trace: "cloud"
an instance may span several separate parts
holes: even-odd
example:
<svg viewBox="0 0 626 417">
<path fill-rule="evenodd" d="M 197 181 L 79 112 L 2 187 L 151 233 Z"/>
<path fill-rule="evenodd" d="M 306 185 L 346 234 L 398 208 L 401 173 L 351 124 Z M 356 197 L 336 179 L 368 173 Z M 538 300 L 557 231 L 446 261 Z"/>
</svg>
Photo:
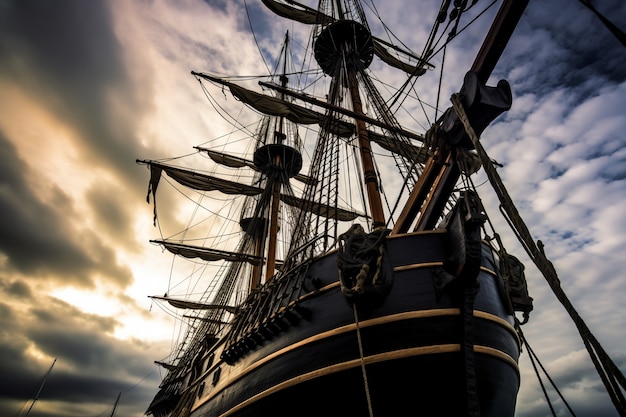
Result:
<svg viewBox="0 0 626 417">
<path fill-rule="evenodd" d="M 131 249 L 136 243 L 127 203 L 131 190 L 137 192 L 145 186 L 138 175 L 133 159 L 140 149 L 134 135 L 141 118 L 141 109 L 150 109 L 150 97 L 139 95 L 139 88 L 144 85 L 131 77 L 122 59 L 124 55 L 114 32 L 107 2 L 90 2 L 59 1 L 53 5 L 36 1 L 8 2 L 3 7 L 2 28 L 4 59 L 0 61 L 0 70 L 7 87 L 6 99 L 12 99 L 13 109 L 6 100 L 2 105 L 15 115 L 5 118 L 2 140 L 3 160 L 12 161 L 4 170 L 5 191 L 0 203 L 6 216 L 1 220 L 3 232 L 0 248 L 8 257 L 8 265 L 33 278 L 59 276 L 67 284 L 94 286 L 94 280 L 102 276 L 121 285 L 128 285 L 132 279 L 130 269 L 116 261 L 113 244 Z M 44 153 L 49 148 L 52 155 L 64 152 L 72 161 L 60 167 Z M 84 209 L 80 200 L 81 187 L 91 187 L 85 197 L 91 200 L 91 213 Z M 105 244 L 106 235 L 96 235 L 91 228 L 95 223 L 109 226 L 97 231 L 113 237 Z M 56 131 L 64 131 L 63 140 L 54 137 L 50 123 L 55 123 Z M 96 188 L 103 192 L 100 196 L 95 195 Z"/>
<path fill-rule="evenodd" d="M 93 286 L 93 272 L 111 274 L 119 284 L 127 284 L 130 280 L 130 272 L 112 262 L 115 258 L 110 249 L 103 246 L 87 231 L 76 230 L 70 221 L 77 213 L 71 199 L 59 188 L 53 185 L 49 191 L 49 201 L 42 201 L 38 192 L 31 187 L 30 182 L 39 183 L 37 176 L 19 156 L 11 143 L 0 133 L 0 153 L 3 161 L 0 194 L 0 205 L 3 209 L 3 214 L 0 218 L 0 249 L 7 257 L 6 267 L 12 268 L 34 278 L 47 278 L 55 274 L 62 276 L 64 281 L 80 285 Z M 93 248 L 93 253 L 87 252 Z M 106 259 L 101 258 L 106 254 Z"/>
<path fill-rule="evenodd" d="M 113 177 L 124 181 L 126 187 L 136 188 L 140 186 L 132 159 L 142 148 L 135 136 L 144 114 L 151 110 L 150 73 L 140 66 L 131 69 L 125 60 L 126 53 L 114 32 L 109 3 L 98 1 L 87 3 L 72 1 L 61 1 L 51 4 L 28 0 L 8 3 L 3 14 L 2 27 L 6 56 L 0 63 L 0 73 L 15 86 L 19 86 L 21 94 L 43 107 L 49 116 L 71 132 L 68 136 L 71 145 L 79 154 L 87 176 L 90 168 L 95 172 L 104 170 Z"/>
<path fill-rule="evenodd" d="M 135 136 L 144 117 L 151 109 L 149 71 L 142 75 L 129 71 L 126 53 L 115 33 L 108 2 L 60 2 L 12 1 L 3 3 L 0 15 L 0 83 L 3 93 L 0 103 L 0 208 L 0 291 L 2 298 L 0 325 L 0 415 L 14 415 L 36 388 L 53 358 L 58 358 L 55 368 L 37 406 L 38 415 L 91 415 L 95 410 L 112 406 L 118 392 L 126 393 L 119 410 L 126 415 L 142 415 L 159 382 L 151 359 L 162 357 L 167 350 L 161 345 L 113 337 L 124 325 L 112 317 L 87 313 L 46 293 L 51 290 L 66 287 L 99 289 L 119 303 L 118 310 L 145 314 L 119 290 L 131 286 L 134 275 L 126 261 L 129 253 L 140 251 L 134 231 L 137 222 L 131 211 L 141 203 L 146 184 L 133 160 L 144 148 Z M 148 385 L 130 390 L 142 378 L 147 378 Z M 118 249 L 123 247 L 127 253 L 119 256 Z"/>
<path fill-rule="evenodd" d="M 569 353 L 551 362 L 542 364 L 569 406 L 577 416 L 614 416 L 615 410 L 600 380 L 595 377 L 596 373 L 590 360 L 587 351 L 583 349 L 569 352 Z M 536 417 L 549 415 L 548 407 L 536 375 L 529 372 L 524 375 L 524 386 L 518 399 L 519 403 L 524 404 L 523 410 L 515 415 L 519 417 Z M 537 365 L 544 385 L 557 415 L 570 415 L 569 410 L 537 363 Z M 623 369 L 626 364 L 626 357 L 623 353 L 615 356 L 617 366 Z M 524 363 L 529 359 L 523 358 Z"/>
<path fill-rule="evenodd" d="M 112 405 L 117 393 L 124 392 L 126 397 L 122 403 L 132 404 L 137 415 L 146 407 L 158 384 L 155 368 L 147 358 L 158 357 L 166 350 L 161 344 L 150 345 L 133 340 L 121 341 L 111 336 L 119 324 L 114 318 L 85 313 L 61 300 L 34 294 L 24 282 L 0 279 L 0 293 L 4 293 L 3 300 L 14 300 L 17 295 L 20 301 L 0 304 L 0 376 L 0 415 L 15 415 L 15 407 L 24 403 L 39 385 L 54 357 L 57 361 L 40 398 L 41 403 L 53 401 L 59 403 L 87 404 L 91 407 L 88 415 L 94 414 L 94 410 Z M 65 410 L 62 414 L 68 416 L 86 415 L 82 412 Z M 43 403 L 39 405 L 42 409 L 46 408 Z M 141 381 L 141 386 L 134 386 Z"/>
</svg>

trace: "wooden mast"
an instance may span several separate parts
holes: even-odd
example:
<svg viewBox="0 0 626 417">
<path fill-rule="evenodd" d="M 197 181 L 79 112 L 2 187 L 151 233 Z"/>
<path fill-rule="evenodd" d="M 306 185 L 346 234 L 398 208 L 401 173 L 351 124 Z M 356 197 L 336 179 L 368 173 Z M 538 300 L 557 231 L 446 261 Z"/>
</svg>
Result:
<svg viewBox="0 0 626 417">
<path fill-rule="evenodd" d="M 261 281 L 262 271 L 262 264 L 257 265 L 252 265 L 252 276 L 249 287 L 250 291 L 251 291 L 258 287 Z M 263 253 L 264 247 L 264 237 L 265 235 L 261 233 L 260 236 L 255 236 L 255 252 L 257 255 Z"/>
<path fill-rule="evenodd" d="M 385 227 L 385 219 L 378 181 L 378 176 L 375 169 L 369 136 L 365 123 L 362 116 L 365 116 L 359 91 L 358 82 L 356 75 L 359 65 L 358 61 L 362 59 L 360 53 L 357 49 L 359 42 L 364 42 L 356 39 L 357 33 L 361 28 L 367 30 L 368 39 L 364 40 L 371 43 L 371 35 L 367 29 L 356 22 L 354 22 L 350 33 L 354 34 L 353 38 L 347 36 L 341 44 L 341 54 L 342 62 L 346 63 L 345 70 L 347 74 L 348 83 L 348 87 L 352 103 L 352 109 L 355 114 L 354 120 L 361 162 L 368 200 L 368 204 L 371 212 L 373 230 Z M 336 7 L 340 20 L 345 19 L 344 12 L 341 4 L 341 0 L 336 0 Z M 366 46 L 364 43 L 359 46 Z"/>
<path fill-rule="evenodd" d="M 266 273 L 266 282 L 274 275 L 276 259 L 278 227 L 278 220 L 280 197 L 281 187 L 284 175 L 281 166 L 282 162 L 280 153 L 276 153 L 273 162 L 275 170 L 269 178 L 272 182 L 272 197 L 270 213 L 269 239 L 267 256 Z M 283 72 L 281 78 L 281 85 L 284 89 L 287 84 L 287 65 L 289 37 L 289 33 L 287 31 L 285 37 L 284 49 Z M 285 135 L 283 126 L 285 117 L 281 116 L 278 123 L 278 130 L 275 135 L 276 143 L 281 144 Z"/>
<path fill-rule="evenodd" d="M 373 228 L 377 229 L 385 226 L 385 215 L 384 215 L 377 174 L 374 167 L 373 158 L 369 136 L 364 122 L 355 118 L 355 125 L 364 176 L 368 198 L 368 201 L 371 212 L 373 224 Z M 354 69 L 350 68 L 348 70 L 349 88 L 353 106 L 353 109 L 356 113 L 363 114 L 361 99 L 358 89 L 358 83 Z"/>
</svg>

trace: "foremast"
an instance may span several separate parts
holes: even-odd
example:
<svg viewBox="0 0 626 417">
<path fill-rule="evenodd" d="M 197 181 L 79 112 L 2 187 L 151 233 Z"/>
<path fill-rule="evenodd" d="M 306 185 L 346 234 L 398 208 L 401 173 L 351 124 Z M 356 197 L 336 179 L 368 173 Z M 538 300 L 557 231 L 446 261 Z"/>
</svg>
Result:
<svg viewBox="0 0 626 417">
<path fill-rule="evenodd" d="M 283 163 L 283 158 L 287 157 L 287 148 L 283 148 L 283 152 L 275 152 L 271 161 L 273 169 L 280 174 L 270 176 L 272 191 L 272 200 L 270 212 L 269 238 L 267 255 L 266 278 L 268 280 L 273 276 L 276 262 L 277 239 L 279 226 L 278 221 L 279 210 L 280 204 L 281 184 L 288 180 L 282 175 L 285 171 L 280 169 Z M 287 65 L 289 45 L 289 35 L 288 31 L 285 35 L 283 50 L 283 63 L 282 76 L 280 77 L 281 85 L 284 89 L 287 85 Z M 274 136 L 276 143 L 274 143 L 280 147 L 288 146 L 283 143 L 286 136 L 284 130 L 284 118 L 282 115 L 278 121 L 278 128 Z M 291 148 L 291 154 L 293 158 L 299 157 L 294 148 Z M 251 284 L 251 290 L 257 287 L 259 283 L 258 281 Z M 298 172 L 293 172 L 294 177 Z M 280 99 L 284 99 L 282 93 Z"/>
</svg>

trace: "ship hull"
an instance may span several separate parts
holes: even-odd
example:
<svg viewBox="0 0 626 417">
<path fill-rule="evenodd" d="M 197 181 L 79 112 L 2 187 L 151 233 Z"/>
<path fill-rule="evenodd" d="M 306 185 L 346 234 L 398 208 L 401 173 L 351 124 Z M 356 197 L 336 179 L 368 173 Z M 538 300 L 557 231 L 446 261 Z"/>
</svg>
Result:
<svg viewBox="0 0 626 417">
<path fill-rule="evenodd" d="M 436 269 L 441 267 L 446 256 L 445 233 L 427 232 L 387 238 L 386 261 L 391 271 L 392 284 L 384 299 L 376 305 L 356 307 L 346 299 L 338 283 L 336 255 L 332 253 L 317 259 L 307 270 L 307 279 L 315 280 L 318 289 L 308 292 L 297 301 L 310 315 L 250 349 L 229 365 L 221 361 L 214 362 L 185 391 L 193 396 L 191 416 L 330 416 L 369 415 L 370 408 L 374 415 L 400 416 L 405 415 L 436 416 L 467 415 L 468 407 L 479 406 L 481 416 L 513 416 L 519 383 L 518 359 L 519 344 L 496 265 L 490 250 L 484 244 L 482 266 L 478 276 L 478 288 L 471 312 L 463 308 L 463 297 L 438 291 L 433 283 Z M 225 347 L 219 343 L 210 354 L 219 358 Z M 468 398 L 467 391 L 477 394 Z"/>
</svg>

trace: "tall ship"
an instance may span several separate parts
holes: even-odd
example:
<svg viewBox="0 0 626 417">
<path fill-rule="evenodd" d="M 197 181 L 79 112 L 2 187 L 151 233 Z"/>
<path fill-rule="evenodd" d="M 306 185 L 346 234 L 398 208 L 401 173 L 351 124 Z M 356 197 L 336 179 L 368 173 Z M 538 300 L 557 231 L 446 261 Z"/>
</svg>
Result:
<svg viewBox="0 0 626 417">
<path fill-rule="evenodd" d="M 464 27 L 476 2 L 443 0 L 421 54 L 372 32 L 361 3 L 353 0 L 321 0 L 316 9 L 294 1 L 262 0 L 278 19 L 290 19 L 311 29 L 310 46 L 296 64 L 287 32 L 269 77 L 192 72 L 217 113 L 234 125 L 227 135 L 194 150 L 195 163 L 186 164 L 186 159 L 140 160 L 150 171 L 148 197 L 154 204 L 155 225 L 174 215 L 157 212 L 157 201 L 163 201 L 163 182 L 194 197 L 192 214 L 209 213 L 206 219 L 194 218 L 181 233 L 151 241 L 191 264 L 185 273 L 200 278 L 194 288 L 152 297 L 178 309 L 186 325 L 184 338 L 168 360 L 157 362 L 168 371 L 146 413 L 155 417 L 248 416 L 514 416 L 520 380 L 518 364 L 523 340 L 521 328 L 533 309 L 521 262 L 505 248 L 476 190 L 475 173 L 485 175 L 500 200 L 501 210 L 531 258 L 564 303 L 557 277 L 540 244 L 533 241 L 480 141 L 480 134 L 512 104 L 513 94 L 506 80 L 487 85 L 492 72 L 526 6 L 525 0 L 503 0 L 479 51 L 446 108 L 429 108 L 428 124 L 421 132 L 411 113 L 425 108 L 418 91 L 423 74 L 438 71 L 433 60 Z M 615 392 L 615 407 L 623 406 L 623 377 L 593 339 L 589 353 L 595 352 Z M 406 82 L 394 91 L 370 68 L 381 63 L 404 74 Z M 255 122 L 242 121 L 219 102 L 234 98 L 255 114 Z"/>
</svg>

